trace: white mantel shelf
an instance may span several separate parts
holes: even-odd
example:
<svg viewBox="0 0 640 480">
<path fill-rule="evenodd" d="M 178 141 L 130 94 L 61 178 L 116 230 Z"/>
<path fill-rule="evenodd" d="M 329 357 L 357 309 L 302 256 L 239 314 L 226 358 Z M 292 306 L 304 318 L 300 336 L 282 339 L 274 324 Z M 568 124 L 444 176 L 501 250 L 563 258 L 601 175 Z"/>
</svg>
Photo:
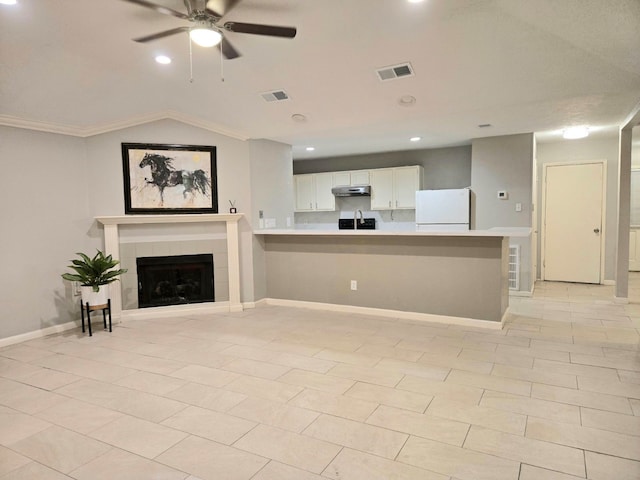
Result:
<svg viewBox="0 0 640 480">
<path fill-rule="evenodd" d="M 240 299 L 240 268 L 238 223 L 244 214 L 171 214 L 167 215 L 140 215 L 106 216 L 95 217 L 95 220 L 104 226 L 105 251 L 116 259 L 120 259 L 119 248 L 119 225 L 158 224 L 201 223 L 226 223 L 226 228 L 228 263 L 229 299 L 229 311 L 242 311 L 243 309 Z M 120 288 L 111 288 L 111 297 L 113 314 L 117 319 L 123 316 L 122 304 L 122 296 Z M 135 316 L 135 310 L 131 316 Z"/>
</svg>

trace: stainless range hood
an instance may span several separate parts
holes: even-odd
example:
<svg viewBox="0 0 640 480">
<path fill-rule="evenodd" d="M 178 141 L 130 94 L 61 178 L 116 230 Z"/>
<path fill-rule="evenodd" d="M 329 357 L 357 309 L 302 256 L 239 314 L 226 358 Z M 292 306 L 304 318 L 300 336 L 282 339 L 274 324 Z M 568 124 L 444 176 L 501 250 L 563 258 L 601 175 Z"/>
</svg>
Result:
<svg viewBox="0 0 640 480">
<path fill-rule="evenodd" d="M 336 197 L 359 196 L 371 196 L 371 187 L 367 185 L 368 186 L 353 186 L 355 187 L 347 186 L 332 187 L 332 192 Z"/>
</svg>

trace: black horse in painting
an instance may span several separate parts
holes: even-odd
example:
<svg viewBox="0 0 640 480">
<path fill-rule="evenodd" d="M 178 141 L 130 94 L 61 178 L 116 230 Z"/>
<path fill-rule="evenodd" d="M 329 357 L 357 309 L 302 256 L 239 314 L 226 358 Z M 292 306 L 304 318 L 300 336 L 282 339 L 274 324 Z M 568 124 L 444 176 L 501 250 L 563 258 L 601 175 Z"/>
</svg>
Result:
<svg viewBox="0 0 640 480">
<path fill-rule="evenodd" d="M 210 197 L 211 183 L 204 170 L 199 169 L 194 171 L 182 170 L 177 170 L 172 166 L 173 159 L 163 155 L 152 153 L 146 153 L 139 165 L 140 168 L 150 166 L 152 179 L 145 179 L 147 183 L 156 186 L 160 193 L 161 202 L 164 203 L 164 189 L 168 187 L 183 186 L 183 195 L 186 199 L 188 193 L 194 194 L 199 193 Z"/>
</svg>

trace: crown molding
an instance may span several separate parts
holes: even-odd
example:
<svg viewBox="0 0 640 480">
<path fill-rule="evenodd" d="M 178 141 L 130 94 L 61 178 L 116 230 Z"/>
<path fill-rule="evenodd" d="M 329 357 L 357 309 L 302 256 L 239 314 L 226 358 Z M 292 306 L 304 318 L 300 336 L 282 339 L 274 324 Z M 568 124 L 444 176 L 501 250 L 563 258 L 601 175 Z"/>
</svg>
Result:
<svg viewBox="0 0 640 480">
<path fill-rule="evenodd" d="M 149 123 L 160 120 L 173 120 L 243 141 L 249 140 L 251 137 L 243 133 L 231 130 L 217 124 L 173 110 L 166 110 L 129 118 L 116 122 L 88 127 L 80 127 L 71 125 L 43 122 L 6 115 L 0 115 L 0 125 L 46 132 L 85 138 L 106 133 Z"/>
</svg>

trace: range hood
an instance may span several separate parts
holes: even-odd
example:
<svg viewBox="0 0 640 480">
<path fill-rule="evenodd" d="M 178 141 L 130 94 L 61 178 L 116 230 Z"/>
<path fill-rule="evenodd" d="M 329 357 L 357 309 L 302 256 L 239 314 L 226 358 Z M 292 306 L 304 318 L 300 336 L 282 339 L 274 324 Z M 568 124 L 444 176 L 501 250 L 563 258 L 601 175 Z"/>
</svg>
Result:
<svg viewBox="0 0 640 480">
<path fill-rule="evenodd" d="M 371 187 L 367 185 L 368 186 L 353 186 L 355 187 L 347 186 L 333 187 L 332 192 L 336 197 L 359 196 L 371 196 Z"/>
</svg>

